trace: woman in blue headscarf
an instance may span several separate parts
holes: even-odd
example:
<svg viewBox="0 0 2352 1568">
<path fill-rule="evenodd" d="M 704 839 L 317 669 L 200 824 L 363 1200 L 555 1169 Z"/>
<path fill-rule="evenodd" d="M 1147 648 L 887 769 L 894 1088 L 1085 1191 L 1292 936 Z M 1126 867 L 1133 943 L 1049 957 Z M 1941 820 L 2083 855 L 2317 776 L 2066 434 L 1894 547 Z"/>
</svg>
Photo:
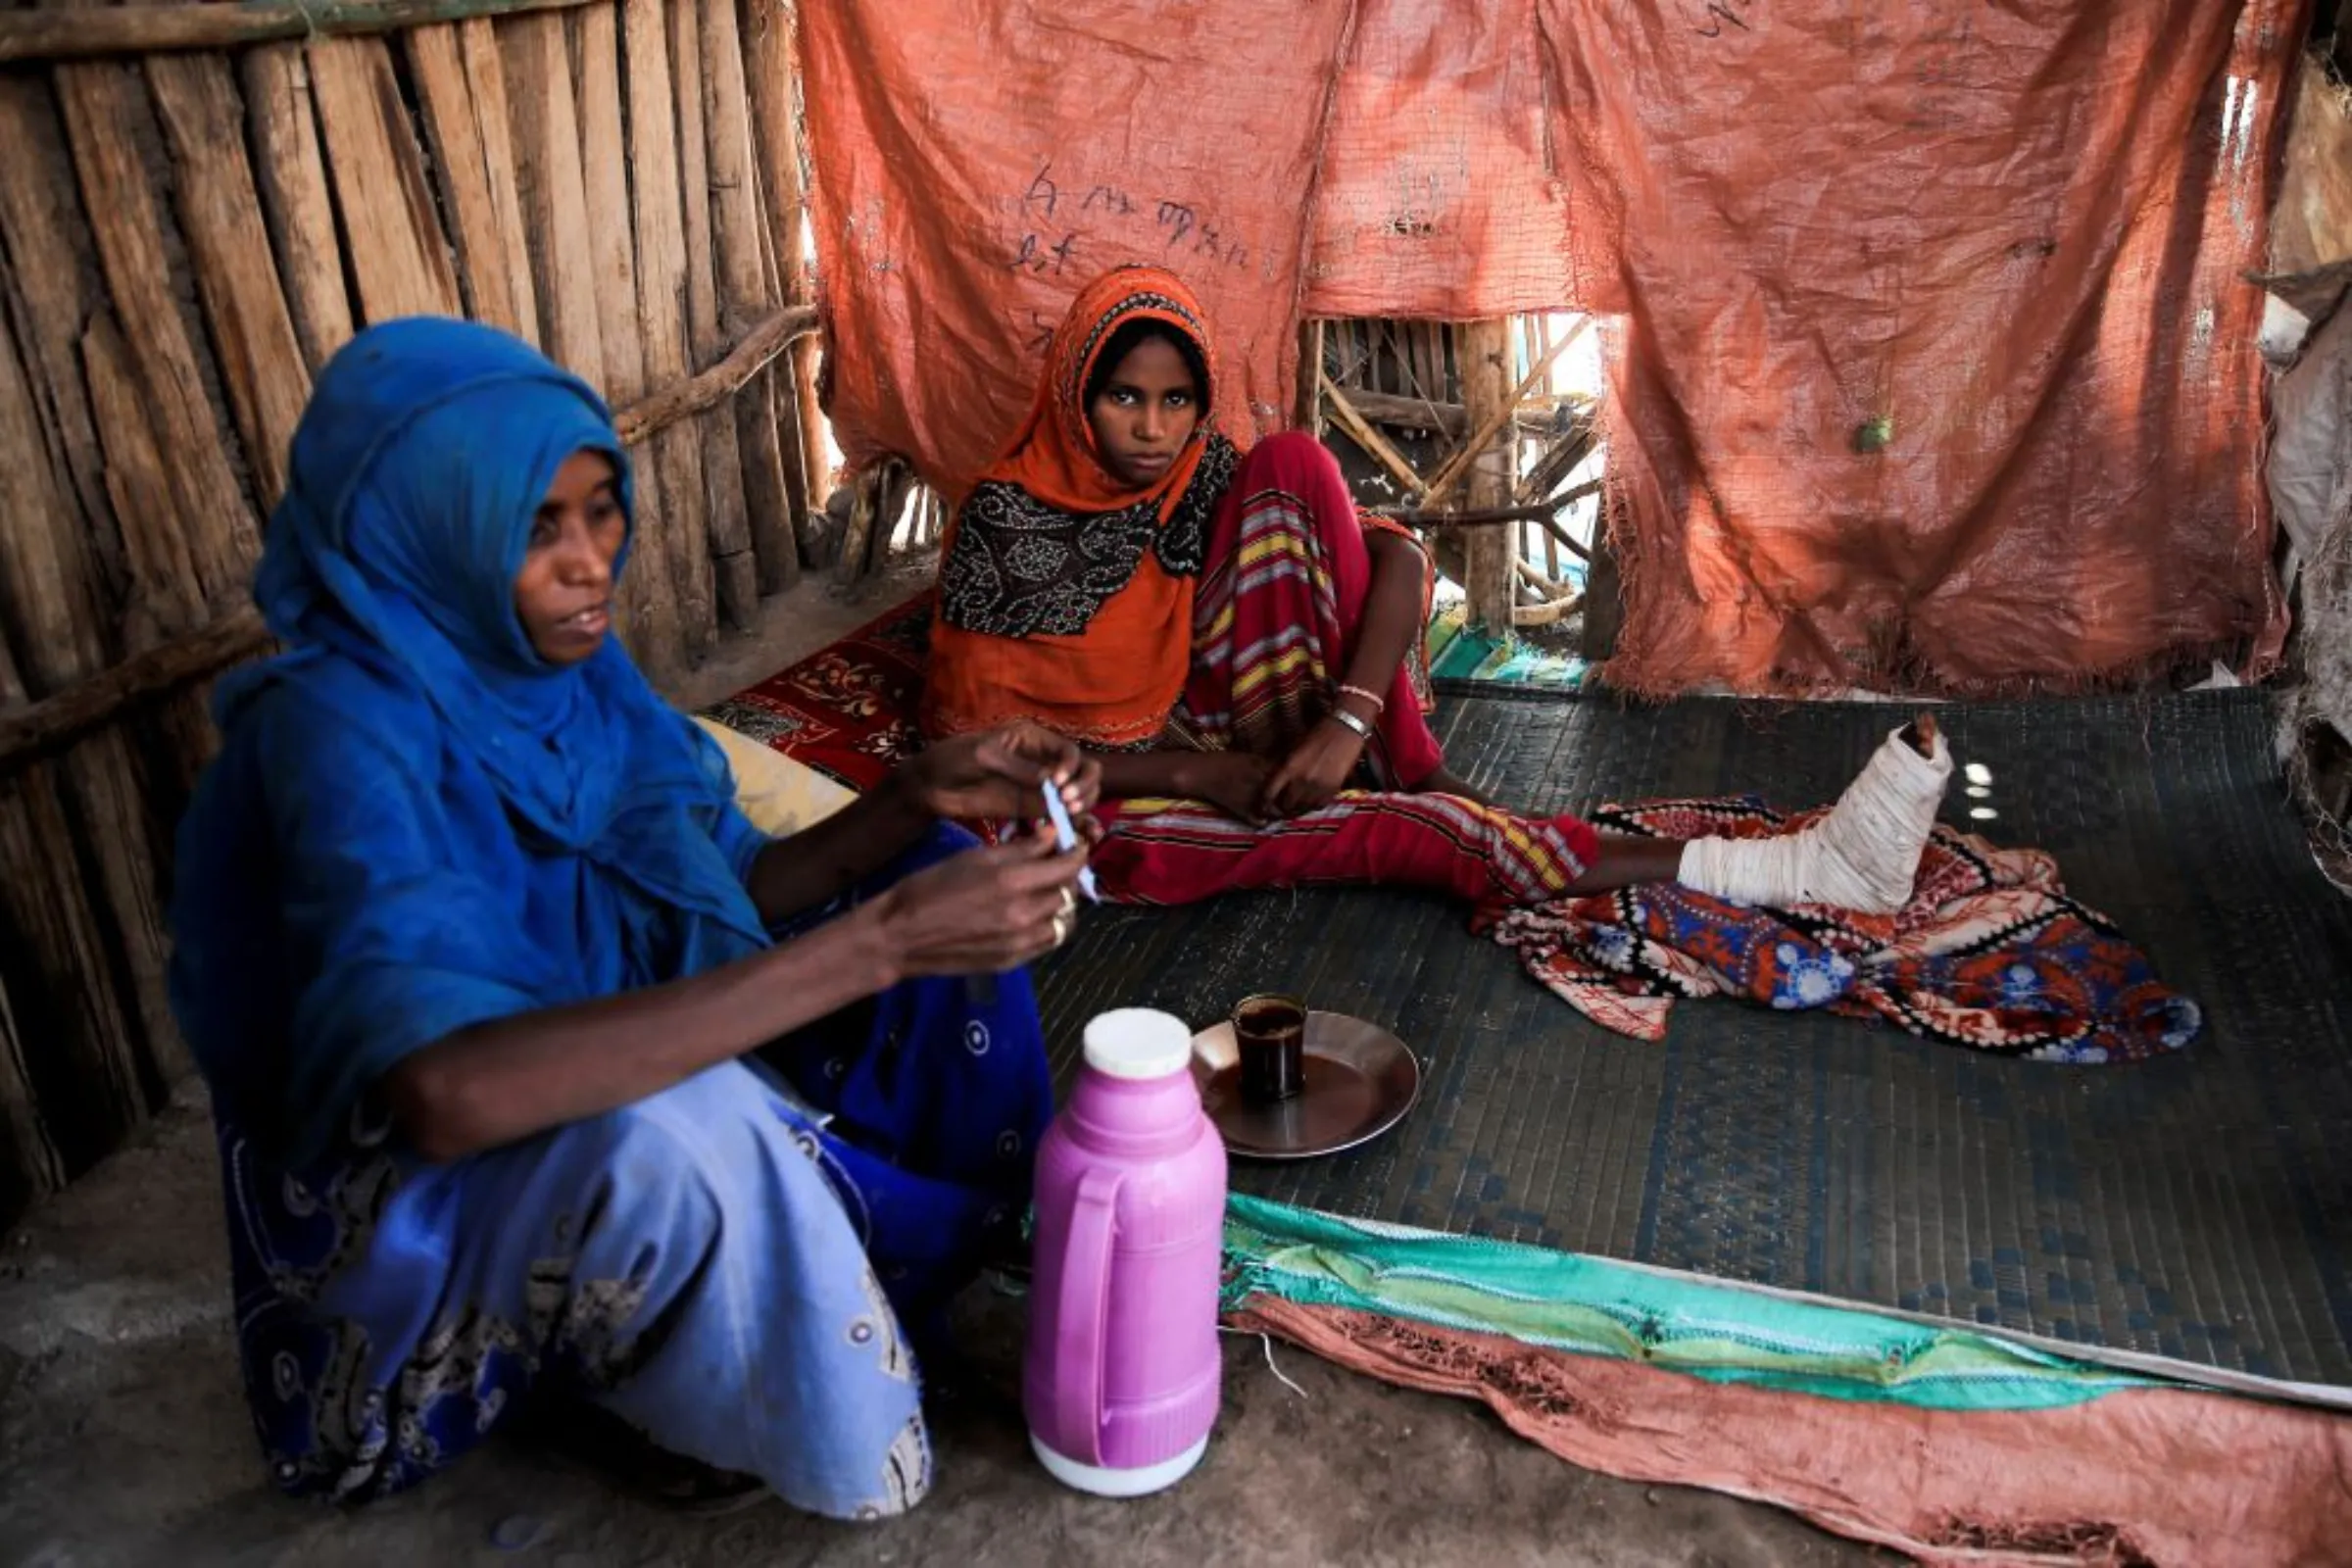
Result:
<svg viewBox="0 0 2352 1568">
<path fill-rule="evenodd" d="M 772 1491 L 832 1517 L 878 1517 L 907 1508 L 927 1488 L 930 1458 L 907 1338 L 934 1330 L 946 1298 L 1019 1221 L 1051 1092 L 1033 998 L 1017 967 L 1067 937 L 1083 857 L 1038 834 L 984 851 L 944 819 L 1029 817 L 1044 784 L 1084 812 L 1097 776 L 1070 745 L 1024 727 L 930 750 L 884 788 L 790 842 L 768 842 L 737 811 L 717 749 L 650 689 L 608 629 L 630 533 L 630 472 L 605 405 L 586 387 L 514 339 L 468 323 L 416 318 L 368 330 L 325 367 L 293 442 L 288 495 L 272 517 L 255 597 L 288 652 L 222 685 L 223 751 L 202 781 L 180 836 L 172 1001 L 214 1095 L 224 1169 L 240 1346 L 256 1422 L 281 1487 L 352 1500 L 399 1490 L 449 1463 L 510 1418 L 548 1411 L 643 1435 L 684 1502 Z"/>
</svg>

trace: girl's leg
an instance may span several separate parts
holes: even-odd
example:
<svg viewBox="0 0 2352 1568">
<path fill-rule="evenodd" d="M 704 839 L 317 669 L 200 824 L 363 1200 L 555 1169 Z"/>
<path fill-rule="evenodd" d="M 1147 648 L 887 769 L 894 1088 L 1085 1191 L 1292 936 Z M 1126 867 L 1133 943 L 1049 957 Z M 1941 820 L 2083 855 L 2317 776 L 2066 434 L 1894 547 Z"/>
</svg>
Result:
<svg viewBox="0 0 2352 1568">
<path fill-rule="evenodd" d="M 1202 802 L 1125 801 L 1102 812 L 1108 831 L 1092 858 L 1106 896 L 1121 903 L 1184 905 L 1238 890 L 1329 885 L 1403 886 L 1448 893 L 1475 904 L 1535 904 L 1569 894 L 1593 860 L 1595 837 L 1590 825 L 1570 816 L 1535 820 L 1446 795 L 1345 791 L 1321 809 L 1257 827 L 1238 821 Z"/>
<path fill-rule="evenodd" d="M 1175 906 L 1244 889 L 1347 884 L 1412 886 L 1452 893 L 1475 903 L 1534 904 L 1644 883 L 1674 882 L 1737 902 L 1779 906 L 1819 904 L 1865 912 L 1892 912 L 1906 902 L 1952 765 L 1930 715 L 1921 716 L 1914 740 L 1897 731 L 1825 818 L 1794 834 L 1775 838 L 1676 841 L 1599 835 L 1576 817 L 1529 818 L 1445 795 L 1345 792 L 1321 810 L 1255 828 L 1200 802 L 1129 800 L 1102 812 L 1109 831 L 1093 858 L 1107 895 L 1122 902 Z"/>
<path fill-rule="evenodd" d="M 1714 838 L 1681 842 L 1610 836 L 1598 839 L 1594 858 L 1572 891 L 1589 894 L 1641 883 L 1672 880 L 1738 903 L 1777 906 L 1816 904 L 1870 913 L 1892 913 L 1908 902 L 1921 855 L 1928 843 L 1953 763 L 1932 714 L 1922 713 L 1912 725 L 1891 735 L 1825 818 L 1792 835 L 1754 839 Z"/>
</svg>

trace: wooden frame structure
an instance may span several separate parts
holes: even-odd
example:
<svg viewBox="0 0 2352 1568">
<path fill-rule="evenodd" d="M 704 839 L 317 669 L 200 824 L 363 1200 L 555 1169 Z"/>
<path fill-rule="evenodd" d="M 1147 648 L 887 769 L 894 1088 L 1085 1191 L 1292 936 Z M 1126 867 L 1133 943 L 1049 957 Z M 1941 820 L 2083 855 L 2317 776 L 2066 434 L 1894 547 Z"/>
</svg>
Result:
<svg viewBox="0 0 2352 1568">
<path fill-rule="evenodd" d="M 1441 567 L 1464 588 L 1472 623 L 1494 629 L 1554 625 L 1583 612 L 1587 595 L 1562 582 L 1562 554 L 1594 564 L 1606 545 L 1598 537 L 1579 538 L 1561 519 L 1566 509 L 1597 492 L 1597 479 L 1568 484 L 1596 449 L 1597 433 L 1590 402 L 1565 402 L 1550 392 L 1552 368 L 1590 326 L 1582 318 L 1560 331 L 1544 317 L 1457 323 L 1365 321 L 1310 322 L 1301 330 L 1299 427 L 1343 436 L 1396 495 L 1377 509 L 1429 532 Z"/>
</svg>

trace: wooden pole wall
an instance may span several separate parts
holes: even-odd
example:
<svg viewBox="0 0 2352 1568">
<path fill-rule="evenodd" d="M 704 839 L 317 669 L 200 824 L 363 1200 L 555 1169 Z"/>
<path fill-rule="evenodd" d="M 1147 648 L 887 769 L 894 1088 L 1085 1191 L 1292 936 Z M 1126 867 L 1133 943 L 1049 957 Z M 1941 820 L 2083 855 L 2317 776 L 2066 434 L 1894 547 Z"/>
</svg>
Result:
<svg viewBox="0 0 2352 1568">
<path fill-rule="evenodd" d="M 823 427 L 796 391 L 810 330 L 791 11 L 781 0 L 254 0 L 250 4 L 131 8 L 65 3 L 0 14 L 0 1224 L 108 1152 L 165 1099 L 189 1066 L 165 1002 L 171 834 L 213 740 L 205 706 L 214 676 L 269 645 L 248 594 L 265 519 L 286 484 L 287 444 L 319 366 L 358 328 L 401 314 L 465 314 L 531 340 L 607 392 L 636 458 L 640 505 L 623 633 L 657 681 L 689 671 L 802 570 L 798 540 Z"/>
</svg>

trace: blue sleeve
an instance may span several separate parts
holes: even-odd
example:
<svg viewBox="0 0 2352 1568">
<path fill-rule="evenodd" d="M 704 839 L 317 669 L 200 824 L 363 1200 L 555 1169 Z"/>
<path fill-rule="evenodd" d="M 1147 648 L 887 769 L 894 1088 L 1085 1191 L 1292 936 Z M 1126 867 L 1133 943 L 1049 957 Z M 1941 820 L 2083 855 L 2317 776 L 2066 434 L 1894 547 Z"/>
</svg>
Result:
<svg viewBox="0 0 2352 1568">
<path fill-rule="evenodd" d="M 711 828 L 711 837 L 739 882 L 748 885 L 754 863 L 761 851 L 774 841 L 753 824 L 730 799 L 719 809 Z"/>
<path fill-rule="evenodd" d="M 738 884 L 747 887 L 757 855 L 774 841 L 753 824 L 736 804 L 736 785 L 725 750 L 687 715 L 680 713 L 674 714 L 687 743 L 697 757 L 716 806 L 709 813 L 709 828 L 711 838 Z"/>
<path fill-rule="evenodd" d="M 571 987 L 521 930 L 516 896 L 487 883 L 477 860 L 456 852 L 440 788 L 438 748 L 420 752 L 387 738 L 387 725 L 364 726 L 298 693 L 280 690 L 249 715 L 278 876 L 282 973 L 291 986 L 282 1097 L 283 1125 L 298 1156 L 324 1148 L 361 1096 L 405 1056 L 469 1026 L 564 1000 Z M 410 733 L 437 737 L 439 726 L 426 723 Z"/>
</svg>

